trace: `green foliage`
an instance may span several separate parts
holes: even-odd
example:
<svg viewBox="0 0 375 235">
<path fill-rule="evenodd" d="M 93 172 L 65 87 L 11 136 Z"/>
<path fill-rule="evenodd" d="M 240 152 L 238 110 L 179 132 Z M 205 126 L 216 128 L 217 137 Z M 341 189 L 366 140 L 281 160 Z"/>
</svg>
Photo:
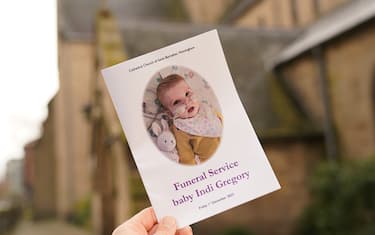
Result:
<svg viewBox="0 0 375 235">
<path fill-rule="evenodd" d="M 185 9 L 184 5 L 181 0 L 165 0 L 165 6 L 166 14 L 170 20 L 174 21 L 178 21 L 183 22 L 187 21 L 189 17 Z"/>
<path fill-rule="evenodd" d="M 297 230 L 297 234 L 310 235 L 371 235 L 375 234 L 375 158 L 368 160 L 346 162 L 341 164 L 327 163 L 322 164 L 318 169 L 312 180 L 311 188 L 312 200 L 311 205 L 307 207 L 301 219 Z"/>
<path fill-rule="evenodd" d="M 301 134 L 304 132 L 312 132 L 317 128 L 313 124 L 303 112 L 300 108 L 298 108 L 288 90 L 286 84 L 281 81 L 282 80 L 272 75 L 268 75 L 267 78 L 270 89 L 273 108 L 278 116 L 280 120 L 280 124 L 283 129 L 291 129 L 297 131 Z"/>
<path fill-rule="evenodd" d="M 251 232 L 247 229 L 242 227 L 237 227 L 237 226 L 235 227 L 231 227 L 227 228 L 222 232 L 218 235 L 252 235 L 255 234 Z"/>
<path fill-rule="evenodd" d="M 87 197 L 79 201 L 75 204 L 73 214 L 70 216 L 69 221 L 74 224 L 79 226 L 89 228 L 91 225 L 91 202 L 90 197 Z"/>
<path fill-rule="evenodd" d="M 21 219 L 22 215 L 22 209 L 20 205 L 19 204 L 15 204 L 9 203 L 11 204 L 4 204 L 8 202 L 2 201 L 2 205 L 0 207 L 0 234 L 6 234 L 13 228 L 14 228 Z"/>
<path fill-rule="evenodd" d="M 134 214 L 146 207 L 150 206 L 150 202 L 149 201 L 143 184 L 141 180 L 139 175 L 135 172 L 132 172 L 134 173 L 130 175 L 130 195 L 132 203 L 131 212 L 131 214 Z"/>
<path fill-rule="evenodd" d="M 132 199 L 137 200 L 145 200 L 147 199 L 147 195 L 143 184 L 138 174 L 132 174 L 130 177 L 130 195 Z"/>
</svg>

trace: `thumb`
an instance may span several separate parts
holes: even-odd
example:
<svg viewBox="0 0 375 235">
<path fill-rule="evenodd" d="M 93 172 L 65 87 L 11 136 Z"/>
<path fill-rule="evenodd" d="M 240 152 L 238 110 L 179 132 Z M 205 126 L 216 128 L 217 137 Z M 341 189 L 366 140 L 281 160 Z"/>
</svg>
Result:
<svg viewBox="0 0 375 235">
<path fill-rule="evenodd" d="M 155 231 L 154 235 L 174 235 L 176 232 L 177 227 L 176 222 L 176 220 L 172 217 L 168 216 L 161 219 L 161 220 L 157 227 L 156 231 Z"/>
</svg>

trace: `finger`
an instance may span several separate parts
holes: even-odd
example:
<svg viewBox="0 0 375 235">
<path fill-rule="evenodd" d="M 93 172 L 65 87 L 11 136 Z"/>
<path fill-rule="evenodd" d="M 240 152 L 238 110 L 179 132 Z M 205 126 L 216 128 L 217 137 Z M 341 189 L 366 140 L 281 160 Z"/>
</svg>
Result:
<svg viewBox="0 0 375 235">
<path fill-rule="evenodd" d="M 113 234 L 115 234 L 126 233 L 123 231 L 132 230 L 139 231 L 139 232 L 143 231 L 146 232 L 150 230 L 157 222 L 157 220 L 154 211 L 151 207 L 150 207 L 141 211 L 137 214 L 135 215 L 127 221 L 117 227 Z"/>
<path fill-rule="evenodd" d="M 177 228 L 176 221 L 173 217 L 168 216 L 161 219 L 161 220 L 157 227 L 156 231 L 154 235 L 174 235 L 176 231 Z"/>
<path fill-rule="evenodd" d="M 176 235 L 191 235 L 193 234 L 192 229 L 190 226 L 185 226 L 187 227 L 182 228 L 178 230 L 177 229 Z"/>
<path fill-rule="evenodd" d="M 149 235 L 154 235 L 158 227 L 158 224 L 155 224 L 148 232 Z"/>
<path fill-rule="evenodd" d="M 157 223 L 157 219 L 153 209 L 152 207 L 149 207 L 141 211 L 131 218 L 128 222 L 139 224 L 142 224 L 144 228 L 148 231 Z"/>
</svg>

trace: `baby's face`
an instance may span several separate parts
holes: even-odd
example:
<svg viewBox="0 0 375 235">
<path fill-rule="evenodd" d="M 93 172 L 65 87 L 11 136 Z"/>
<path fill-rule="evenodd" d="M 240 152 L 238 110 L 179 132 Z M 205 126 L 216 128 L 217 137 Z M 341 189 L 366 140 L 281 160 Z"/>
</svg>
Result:
<svg viewBox="0 0 375 235">
<path fill-rule="evenodd" d="M 170 88 L 165 90 L 160 100 L 164 107 L 165 107 L 175 116 L 182 118 L 189 118 L 194 117 L 198 113 L 199 109 L 199 102 L 193 99 L 192 100 L 193 93 L 191 89 L 185 81 L 180 81 Z"/>
</svg>

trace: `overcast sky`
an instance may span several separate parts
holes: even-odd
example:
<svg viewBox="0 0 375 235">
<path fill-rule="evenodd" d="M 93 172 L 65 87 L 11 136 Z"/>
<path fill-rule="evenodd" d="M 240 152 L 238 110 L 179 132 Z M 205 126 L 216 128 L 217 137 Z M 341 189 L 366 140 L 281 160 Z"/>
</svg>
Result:
<svg viewBox="0 0 375 235">
<path fill-rule="evenodd" d="M 46 118 L 47 112 L 47 104 L 56 91 L 58 87 L 57 52 L 57 26 L 56 3 L 54 0 L 44 1 L 17 0 L 19 1 L 2 1 L 1 5 L 0 22 L 1 35 L 0 40 L 0 67 L 1 69 L 0 88 L 0 178 L 4 176 L 6 163 L 10 159 L 23 157 L 23 146 L 27 143 L 37 138 L 40 134 L 41 122 Z"/>
</svg>

